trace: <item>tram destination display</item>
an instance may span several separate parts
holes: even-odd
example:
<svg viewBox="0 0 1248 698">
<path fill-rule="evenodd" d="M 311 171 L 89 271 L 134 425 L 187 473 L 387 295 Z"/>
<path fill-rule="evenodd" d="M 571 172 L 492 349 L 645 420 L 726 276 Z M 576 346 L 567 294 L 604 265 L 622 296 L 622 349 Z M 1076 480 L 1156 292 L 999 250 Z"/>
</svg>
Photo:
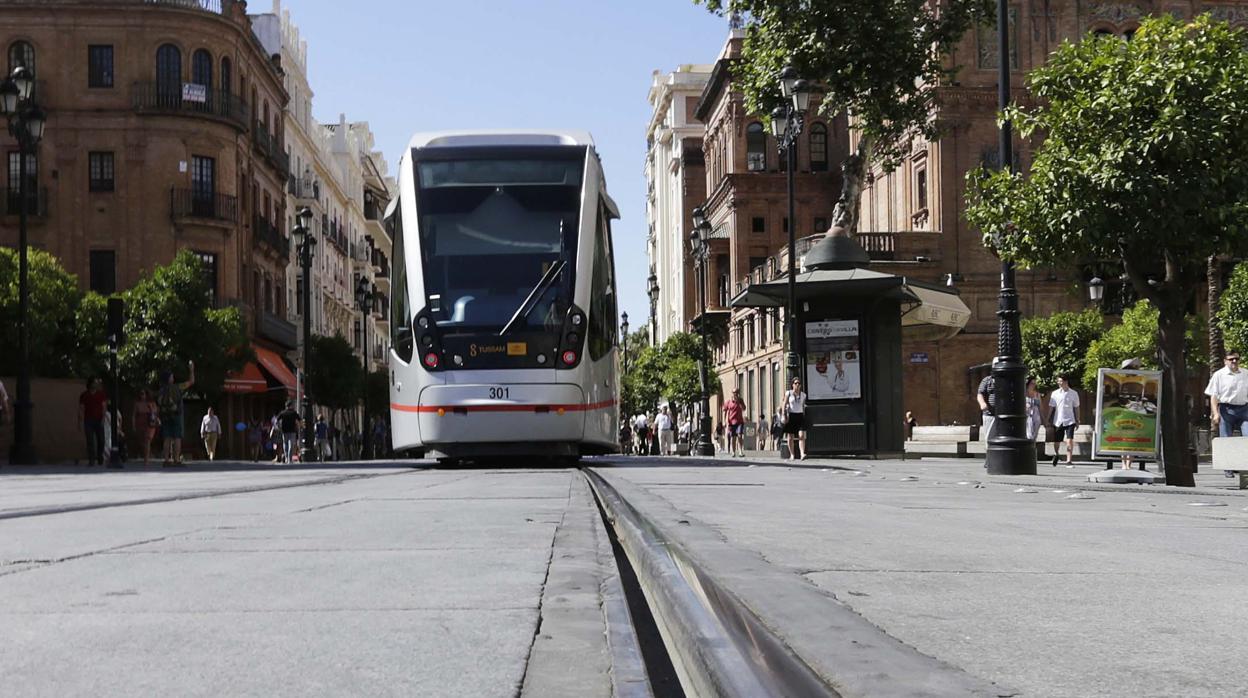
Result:
<svg viewBox="0 0 1248 698">
<path fill-rule="evenodd" d="M 862 397 L 861 376 L 861 354 L 859 324 L 857 320 L 829 320 L 831 321 L 808 322 L 805 327 L 806 347 L 806 389 L 810 400 L 858 399 Z"/>
</svg>

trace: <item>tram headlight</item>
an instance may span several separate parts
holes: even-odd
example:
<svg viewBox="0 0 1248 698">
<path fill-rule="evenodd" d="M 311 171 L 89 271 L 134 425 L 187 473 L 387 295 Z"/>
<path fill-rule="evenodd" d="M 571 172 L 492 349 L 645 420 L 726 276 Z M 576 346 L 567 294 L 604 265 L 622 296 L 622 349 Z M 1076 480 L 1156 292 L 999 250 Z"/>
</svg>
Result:
<svg viewBox="0 0 1248 698">
<path fill-rule="evenodd" d="M 572 325 L 579 327 L 584 323 L 584 316 L 579 313 L 574 313 L 571 318 Z"/>
</svg>

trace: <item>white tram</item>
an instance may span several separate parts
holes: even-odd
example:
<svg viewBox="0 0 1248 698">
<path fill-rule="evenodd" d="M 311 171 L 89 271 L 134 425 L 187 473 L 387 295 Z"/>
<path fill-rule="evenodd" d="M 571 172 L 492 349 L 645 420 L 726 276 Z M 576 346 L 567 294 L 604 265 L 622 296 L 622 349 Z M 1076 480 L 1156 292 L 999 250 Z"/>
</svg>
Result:
<svg viewBox="0 0 1248 698">
<path fill-rule="evenodd" d="M 390 377 L 393 448 L 402 452 L 423 452 L 446 460 L 529 454 L 569 458 L 616 451 L 619 416 L 617 301 L 610 221 L 620 216 L 607 191 L 601 163 L 588 133 L 544 131 L 466 131 L 416 135 L 399 163 L 399 194 L 385 213 L 393 241 Z"/>
</svg>

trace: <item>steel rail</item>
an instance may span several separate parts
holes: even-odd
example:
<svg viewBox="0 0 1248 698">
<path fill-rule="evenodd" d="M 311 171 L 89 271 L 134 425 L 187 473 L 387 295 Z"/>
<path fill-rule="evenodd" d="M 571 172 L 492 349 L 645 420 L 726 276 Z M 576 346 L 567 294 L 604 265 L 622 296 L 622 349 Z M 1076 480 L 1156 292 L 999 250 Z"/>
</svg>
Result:
<svg viewBox="0 0 1248 698">
<path fill-rule="evenodd" d="M 606 480 L 589 469 L 584 471 L 633 567 L 687 696 L 759 697 L 764 696 L 839 698 L 838 694 L 780 640 L 745 605 L 701 570 L 700 566 L 633 507 Z"/>
</svg>

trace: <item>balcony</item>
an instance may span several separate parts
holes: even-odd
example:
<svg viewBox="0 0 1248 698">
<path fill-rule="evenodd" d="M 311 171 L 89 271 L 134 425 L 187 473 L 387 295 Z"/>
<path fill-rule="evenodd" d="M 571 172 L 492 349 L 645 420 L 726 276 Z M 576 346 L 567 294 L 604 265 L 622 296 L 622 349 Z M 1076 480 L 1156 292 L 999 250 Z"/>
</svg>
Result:
<svg viewBox="0 0 1248 698">
<path fill-rule="evenodd" d="M 238 205 L 236 197 L 222 194 L 200 192 L 189 189 L 172 188 L 170 194 L 171 216 L 175 219 L 194 218 L 233 224 L 238 222 Z"/>
<path fill-rule="evenodd" d="M 44 188 L 37 188 L 33 191 L 28 191 L 26 198 L 27 203 L 26 210 L 28 217 L 43 218 L 48 215 L 48 192 L 45 186 Z M 10 190 L 3 199 L 4 205 L 4 216 L 18 216 L 21 212 L 21 205 L 22 199 L 19 192 Z"/>
<path fill-rule="evenodd" d="M 891 261 L 896 259 L 896 245 L 898 233 L 892 232 L 868 232 L 856 234 L 856 239 L 873 261 Z"/>
<path fill-rule="evenodd" d="M 295 324 L 267 311 L 257 312 L 256 323 L 256 331 L 259 336 L 267 339 L 287 349 L 295 349 L 298 345 L 298 329 Z"/>
<path fill-rule="evenodd" d="M 258 216 L 253 219 L 253 245 L 257 247 L 265 245 L 277 252 L 279 256 L 285 259 L 289 259 L 290 249 L 290 241 L 277 227 L 262 217 Z"/>
<path fill-rule="evenodd" d="M 261 155 L 280 172 L 282 178 L 288 178 L 290 174 L 289 156 L 285 151 L 282 143 L 274 134 L 270 133 L 266 125 L 257 121 L 252 124 L 253 142 L 256 152 Z"/>
<path fill-rule="evenodd" d="M 204 117 L 225 120 L 240 131 L 246 131 L 249 121 L 249 107 L 243 98 L 223 90 L 207 90 L 202 93 L 203 100 L 184 98 L 183 83 L 164 85 L 153 82 L 136 82 L 132 88 L 132 105 L 136 112 L 143 114 L 183 115 Z"/>
<path fill-rule="evenodd" d="M 166 6 L 187 9 L 197 10 L 213 14 L 225 14 L 225 11 L 231 3 L 231 0 L 142 0 L 142 4 Z"/>
</svg>

